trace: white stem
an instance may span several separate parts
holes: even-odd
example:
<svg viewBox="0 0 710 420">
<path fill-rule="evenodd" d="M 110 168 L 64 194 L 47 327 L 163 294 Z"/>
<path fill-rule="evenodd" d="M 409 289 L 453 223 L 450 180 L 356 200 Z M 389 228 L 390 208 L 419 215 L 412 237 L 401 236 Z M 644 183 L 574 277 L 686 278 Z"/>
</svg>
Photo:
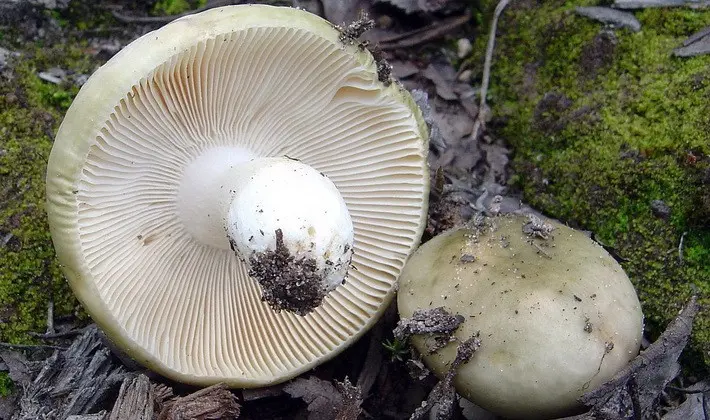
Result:
<svg viewBox="0 0 710 420">
<path fill-rule="evenodd" d="M 181 185 L 179 214 L 194 238 L 208 245 L 224 248 L 229 246 L 249 265 L 250 273 L 262 286 L 263 299 L 276 309 L 286 309 L 301 314 L 306 314 L 319 305 L 325 295 L 345 280 L 352 258 L 354 235 L 352 222 L 345 203 L 337 188 L 328 178 L 311 167 L 296 160 L 284 157 L 250 159 L 246 154 L 221 152 L 208 153 L 187 168 Z"/>
</svg>

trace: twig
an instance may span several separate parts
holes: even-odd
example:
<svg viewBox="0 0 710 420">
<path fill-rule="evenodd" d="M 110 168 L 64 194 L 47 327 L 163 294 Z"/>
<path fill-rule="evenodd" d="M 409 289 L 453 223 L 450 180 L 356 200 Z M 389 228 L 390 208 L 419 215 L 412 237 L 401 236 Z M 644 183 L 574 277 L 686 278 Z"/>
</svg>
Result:
<svg viewBox="0 0 710 420">
<path fill-rule="evenodd" d="M 508 4 L 510 0 L 500 0 L 494 11 L 494 15 L 492 19 L 484 64 L 482 82 L 480 93 L 480 99 L 479 112 L 473 126 L 471 137 L 474 140 L 478 139 L 485 125 L 486 111 L 485 113 L 487 91 L 489 86 L 490 78 L 490 72 L 495 44 L 495 38 L 497 30 L 497 23 L 503 11 Z"/>
<path fill-rule="evenodd" d="M 80 329 L 76 329 L 63 332 L 49 333 L 44 333 L 30 332 L 29 335 L 34 337 L 47 340 L 56 339 L 67 338 L 72 337 L 83 334 L 86 328 L 82 328 Z"/>
<path fill-rule="evenodd" d="M 412 31 L 396 35 L 379 41 L 379 46 L 381 50 L 390 50 L 415 46 L 440 37 L 466 23 L 470 20 L 470 12 L 467 11 L 464 15 L 452 18 Z"/>
<path fill-rule="evenodd" d="M 678 247 L 678 259 L 679 265 L 683 265 L 684 261 L 683 255 L 683 251 L 684 239 L 687 234 L 687 232 L 683 232 L 680 239 Z"/>
<path fill-rule="evenodd" d="M 548 259 L 552 259 L 552 257 L 541 247 L 536 243 L 532 241 L 530 241 L 530 244 L 542 255 L 546 258 Z"/>
<path fill-rule="evenodd" d="M 205 6 L 175 15 L 161 16 L 133 16 L 125 15 L 117 11 L 112 11 L 113 17 L 119 21 L 125 23 L 168 23 L 178 18 L 208 10 L 217 7 L 240 3 L 240 1 L 218 0 L 208 2 Z"/>
<path fill-rule="evenodd" d="M 42 349 L 67 350 L 66 347 L 52 345 L 36 344 L 38 345 L 19 344 L 15 344 L 0 342 L 0 347 L 5 348 L 29 349 L 31 350 Z"/>
<path fill-rule="evenodd" d="M 697 393 L 703 394 L 710 391 L 710 387 L 698 389 L 684 388 L 669 385 L 667 388 L 684 394 L 699 394 Z"/>
<path fill-rule="evenodd" d="M 50 297 L 50 301 L 48 302 L 47 313 L 47 325 L 46 334 L 51 334 L 55 333 L 54 324 L 54 301 Z"/>
</svg>

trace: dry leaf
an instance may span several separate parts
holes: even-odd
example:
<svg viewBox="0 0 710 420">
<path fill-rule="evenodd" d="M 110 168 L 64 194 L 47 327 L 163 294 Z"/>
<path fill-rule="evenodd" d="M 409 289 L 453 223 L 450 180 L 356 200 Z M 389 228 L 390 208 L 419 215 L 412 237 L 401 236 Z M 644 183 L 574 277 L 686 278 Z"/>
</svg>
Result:
<svg viewBox="0 0 710 420">
<path fill-rule="evenodd" d="M 699 308 L 694 296 L 661 336 L 612 379 L 598 388 L 582 396 L 580 400 L 591 411 L 584 418 L 596 417 L 601 418 L 652 418 L 659 399 L 666 386 L 679 372 L 678 358 L 686 345 L 692 329 L 693 320 Z"/>
<path fill-rule="evenodd" d="M 359 388 L 351 384 L 347 379 L 342 383 L 338 383 L 338 389 L 330 382 L 312 376 L 308 378 L 299 378 L 289 383 L 284 387 L 284 391 L 295 398 L 300 398 L 308 404 L 309 420 L 329 419 L 348 420 L 356 420 L 359 414 L 360 410 L 361 397 Z"/>
</svg>

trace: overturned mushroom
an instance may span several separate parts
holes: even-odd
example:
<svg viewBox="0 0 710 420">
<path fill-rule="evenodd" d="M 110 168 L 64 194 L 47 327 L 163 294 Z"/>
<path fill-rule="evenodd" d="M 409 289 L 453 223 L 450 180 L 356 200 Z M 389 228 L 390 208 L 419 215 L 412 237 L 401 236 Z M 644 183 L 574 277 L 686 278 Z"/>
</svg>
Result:
<svg viewBox="0 0 710 420">
<path fill-rule="evenodd" d="M 47 177 L 48 212 L 53 241 L 68 280 L 84 307 L 112 340 L 136 360 L 176 380 L 198 384 L 224 382 L 232 386 L 258 386 L 286 380 L 336 355 L 372 325 L 387 305 L 404 262 L 420 238 L 426 214 L 428 187 L 426 127 L 410 96 L 395 83 L 378 80 L 377 66 L 371 54 L 357 45 L 342 44 L 335 26 L 303 10 L 255 5 L 222 7 L 182 18 L 131 43 L 95 73 L 82 88 L 60 127 L 49 161 Z"/>
<path fill-rule="evenodd" d="M 461 341 L 477 334 L 482 344 L 468 363 L 460 367 L 454 383 L 459 393 L 473 402 L 501 416 L 525 419 L 562 417 L 580 408 L 577 398 L 605 382 L 635 357 L 639 349 L 643 326 L 640 304 L 634 289 L 621 267 L 605 250 L 582 233 L 546 219 L 516 215 L 489 219 L 483 225 L 450 231 L 432 239 L 413 254 L 401 275 L 398 307 L 402 317 L 409 317 L 417 310 L 442 306 L 465 319 L 454 335 Z M 456 355 L 456 344 L 450 344 L 430 355 L 423 339 L 414 337 L 413 341 L 429 368 L 443 376 Z"/>
</svg>

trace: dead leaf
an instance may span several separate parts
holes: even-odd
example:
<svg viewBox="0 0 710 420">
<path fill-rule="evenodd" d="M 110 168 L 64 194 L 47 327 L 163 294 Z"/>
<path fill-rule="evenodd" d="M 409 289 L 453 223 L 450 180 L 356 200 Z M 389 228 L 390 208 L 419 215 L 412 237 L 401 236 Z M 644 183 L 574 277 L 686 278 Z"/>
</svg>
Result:
<svg viewBox="0 0 710 420">
<path fill-rule="evenodd" d="M 9 377 L 17 386 L 26 386 L 32 379 L 30 369 L 28 366 L 28 361 L 23 354 L 15 351 L 7 350 L 2 350 L 0 353 L 0 359 L 6 364 Z"/>
<path fill-rule="evenodd" d="M 394 60 L 389 61 L 393 68 L 392 71 L 392 75 L 398 79 L 402 79 L 413 76 L 419 72 L 419 68 L 410 62 L 406 61 Z"/>
<path fill-rule="evenodd" d="M 673 53 L 675 56 L 682 57 L 690 57 L 705 54 L 710 54 L 710 26 L 695 33 L 683 42 L 682 46 L 675 49 Z"/>
<path fill-rule="evenodd" d="M 346 24 L 357 20 L 363 10 L 368 12 L 368 2 L 365 0 L 322 0 L 323 13 L 327 20 L 336 25 Z"/>
<path fill-rule="evenodd" d="M 662 420 L 686 420 L 691 419 L 708 420 L 710 413 L 710 380 L 706 380 L 695 384 L 684 391 L 689 392 L 685 401 L 677 407 L 662 417 Z"/>
<path fill-rule="evenodd" d="M 408 13 L 427 12 L 435 12 L 441 10 L 450 3 L 454 3 L 450 0 L 380 0 L 379 2 L 389 3 L 398 7 Z"/>
<path fill-rule="evenodd" d="M 458 100 L 458 95 L 453 91 L 453 86 L 456 79 L 456 72 L 451 65 L 440 63 L 431 63 L 422 73 L 422 75 L 434 83 L 437 95 L 446 100 Z"/>
<path fill-rule="evenodd" d="M 458 345 L 456 357 L 451 363 L 450 367 L 443 379 L 436 385 L 422 405 L 411 415 L 410 420 L 423 420 L 428 412 L 434 410 L 434 414 L 433 418 L 437 420 L 446 420 L 452 418 L 457 395 L 453 383 L 456 374 L 459 367 L 463 364 L 467 363 L 481 345 L 480 340 L 476 335 L 463 342 Z"/>
<path fill-rule="evenodd" d="M 349 379 L 346 377 L 343 382 L 336 382 L 336 386 L 343 398 L 343 403 L 339 410 L 335 420 L 357 420 L 362 410 L 361 408 L 362 400 L 362 392 L 360 388 L 350 383 Z"/>
<path fill-rule="evenodd" d="M 600 22 L 612 25 L 616 27 L 623 27 L 627 28 L 633 32 L 637 32 L 642 28 L 640 23 L 633 14 L 607 7 L 601 7 L 591 6 L 589 7 L 576 7 L 575 12 L 580 15 Z"/>
<path fill-rule="evenodd" d="M 699 308 L 694 295 L 683 309 L 675 320 L 671 322 L 664 333 L 652 344 L 638 356 L 624 369 L 607 382 L 598 388 L 583 395 L 579 400 L 591 410 L 586 416 L 602 418 L 652 418 L 656 406 L 661 394 L 669 382 L 676 377 L 679 372 L 678 358 L 686 345 L 692 329 L 693 320 Z"/>
<path fill-rule="evenodd" d="M 283 388 L 285 392 L 295 398 L 300 398 L 308 404 L 309 420 L 329 419 L 350 420 L 356 420 L 360 410 L 361 397 L 359 389 L 351 384 L 347 379 L 342 383 L 337 383 L 343 393 L 330 382 L 312 376 L 308 378 L 299 378 L 289 383 Z"/>
</svg>

